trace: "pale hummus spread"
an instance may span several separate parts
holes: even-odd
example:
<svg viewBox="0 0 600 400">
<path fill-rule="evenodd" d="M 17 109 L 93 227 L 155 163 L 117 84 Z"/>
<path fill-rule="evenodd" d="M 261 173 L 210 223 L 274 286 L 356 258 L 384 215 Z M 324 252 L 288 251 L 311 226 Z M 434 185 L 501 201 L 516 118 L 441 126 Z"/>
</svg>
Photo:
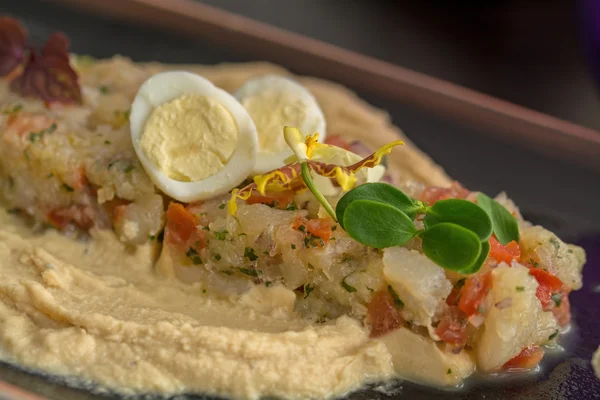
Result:
<svg viewBox="0 0 600 400">
<path fill-rule="evenodd" d="M 132 251 L 119 242 L 111 232 L 94 232 L 89 242 L 76 242 L 52 230 L 35 236 L 14 217 L 0 210 L 0 347 L 9 361 L 63 375 L 77 375 L 127 394 L 146 392 L 172 393 L 185 392 L 206 392 L 241 398 L 258 398 L 265 395 L 290 398 L 320 398 L 343 394 L 366 381 L 386 379 L 394 373 L 391 355 L 383 342 L 369 340 L 367 332 L 358 321 L 343 317 L 331 324 L 311 326 L 291 311 L 295 295 L 287 296 L 283 287 L 259 288 L 260 293 L 250 292 L 237 298 L 216 298 L 209 289 L 154 275 L 152 265 L 153 251 L 149 244 Z"/>
<path fill-rule="evenodd" d="M 213 175 L 220 170 L 232 155 L 236 147 L 238 135 L 238 128 L 232 115 L 223 105 L 214 99 L 199 95 L 185 95 L 158 107 L 152 112 L 145 125 L 140 141 L 140 145 L 145 154 L 155 163 L 160 170 L 172 179 L 195 182 Z"/>
</svg>

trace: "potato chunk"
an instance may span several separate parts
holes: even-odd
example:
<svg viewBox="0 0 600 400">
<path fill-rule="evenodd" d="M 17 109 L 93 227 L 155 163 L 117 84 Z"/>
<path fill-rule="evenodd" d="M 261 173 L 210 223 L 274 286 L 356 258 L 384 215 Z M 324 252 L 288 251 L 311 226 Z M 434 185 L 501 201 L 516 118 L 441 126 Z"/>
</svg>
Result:
<svg viewBox="0 0 600 400">
<path fill-rule="evenodd" d="M 510 306 L 505 308 L 491 307 L 482 327 L 482 332 L 475 344 L 477 364 L 479 369 L 486 372 L 499 370 L 508 361 L 520 353 L 523 348 L 534 345 L 540 345 L 548 341 L 550 336 L 558 329 L 557 323 L 551 312 L 543 312 L 541 305 L 536 296 L 536 291 L 538 284 L 534 277 L 529 274 L 529 269 L 519 264 L 510 267 L 503 263 L 493 271 L 493 288 L 487 296 L 491 296 L 491 304 L 497 304 L 506 299 L 510 299 Z"/>
<path fill-rule="evenodd" d="M 459 384 L 474 371 L 475 366 L 471 353 L 464 350 L 458 354 L 441 350 L 433 340 L 424 337 L 406 328 L 400 328 L 378 339 L 386 344 L 391 354 L 395 370 L 401 377 L 412 381 L 441 386 L 455 386 Z"/>
<path fill-rule="evenodd" d="M 560 240 L 556 235 L 540 226 L 532 226 L 521 231 L 521 238 L 520 245 L 522 254 L 521 259 L 525 262 L 530 262 L 535 265 L 539 263 L 540 268 L 545 268 L 554 275 L 561 279 L 566 287 L 572 290 L 579 290 L 582 286 L 582 269 L 585 262 L 585 253 L 583 249 L 574 245 L 569 245 Z"/>
<path fill-rule="evenodd" d="M 434 315 L 440 306 L 444 304 L 447 297 L 453 288 L 446 276 L 444 270 L 419 252 L 400 247 L 385 248 L 383 259 L 384 265 L 384 276 L 404 304 L 403 313 L 403 318 L 418 325 L 429 326 Z"/>
</svg>

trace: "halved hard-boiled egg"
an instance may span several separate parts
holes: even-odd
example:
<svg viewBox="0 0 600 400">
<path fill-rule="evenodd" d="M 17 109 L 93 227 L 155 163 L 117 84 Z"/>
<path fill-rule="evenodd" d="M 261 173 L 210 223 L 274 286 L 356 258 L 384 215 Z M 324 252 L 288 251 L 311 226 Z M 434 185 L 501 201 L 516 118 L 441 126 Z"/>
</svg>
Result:
<svg viewBox="0 0 600 400">
<path fill-rule="evenodd" d="M 228 192 L 246 179 L 254 169 L 258 146 L 258 138 L 256 128 L 248 112 L 235 98 L 206 79 L 196 74 L 180 71 L 158 73 L 149 78 L 140 88 L 132 104 L 130 115 L 130 123 L 133 147 L 146 172 L 159 189 L 174 199 L 184 202 L 189 202 L 206 199 Z"/>
<path fill-rule="evenodd" d="M 285 164 L 284 160 L 293 154 L 291 150 L 286 144 L 283 134 L 283 126 L 295 126 L 305 135 L 318 132 L 320 140 L 324 140 L 326 136 L 326 126 L 324 114 L 313 95 L 304 87 L 291 79 L 276 75 L 266 75 L 248 80 L 234 95 L 248 112 L 253 120 L 257 129 L 259 145 L 257 161 L 254 171 L 255 174 L 260 174 L 279 168 Z"/>
</svg>

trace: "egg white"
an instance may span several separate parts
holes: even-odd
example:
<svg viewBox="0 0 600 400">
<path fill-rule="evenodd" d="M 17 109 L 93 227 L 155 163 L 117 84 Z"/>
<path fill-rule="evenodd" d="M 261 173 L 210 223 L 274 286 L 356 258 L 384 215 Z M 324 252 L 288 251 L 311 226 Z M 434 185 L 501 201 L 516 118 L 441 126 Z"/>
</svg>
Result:
<svg viewBox="0 0 600 400">
<path fill-rule="evenodd" d="M 305 106 L 306 118 L 301 121 L 289 121 L 285 120 L 281 121 L 280 131 L 271 134 L 279 134 L 283 135 L 283 129 L 285 125 L 297 127 L 304 135 L 319 133 L 319 141 L 323 141 L 326 137 L 326 123 L 324 115 L 316 99 L 308 89 L 291 79 L 277 75 L 265 75 L 248 80 L 234 95 L 243 105 L 244 99 L 254 96 L 265 90 L 278 91 L 286 94 L 294 99 L 301 100 Z M 258 156 L 254 171 L 254 174 L 261 174 L 278 168 L 286 164 L 284 160 L 293 154 L 292 150 L 286 147 L 281 151 L 277 152 L 261 151 L 259 144 Z M 261 135 L 261 127 L 257 126 L 258 135 Z"/>
<path fill-rule="evenodd" d="M 132 141 L 135 152 L 146 172 L 157 187 L 166 194 L 175 199 L 182 202 L 191 202 L 206 199 L 227 193 L 246 179 L 254 169 L 257 157 L 258 141 L 257 133 L 254 123 L 245 109 L 235 98 L 225 91 L 215 86 L 208 80 L 198 75 L 183 71 L 171 71 L 154 75 L 142 84 L 132 104 L 129 120 L 130 124 Z M 236 147 L 230 158 L 218 172 L 208 178 L 193 182 L 186 182 L 175 180 L 163 173 L 153 161 L 148 158 L 141 148 L 140 141 L 146 122 L 156 107 L 187 94 L 195 94 L 213 98 L 224 106 L 231 114 L 237 125 L 238 131 L 238 138 Z"/>
</svg>

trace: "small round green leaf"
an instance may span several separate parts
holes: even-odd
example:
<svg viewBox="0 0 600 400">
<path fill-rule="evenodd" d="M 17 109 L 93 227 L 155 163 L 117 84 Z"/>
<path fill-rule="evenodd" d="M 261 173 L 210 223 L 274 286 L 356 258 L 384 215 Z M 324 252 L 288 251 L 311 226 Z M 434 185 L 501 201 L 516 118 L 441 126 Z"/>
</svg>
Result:
<svg viewBox="0 0 600 400">
<path fill-rule="evenodd" d="M 432 226 L 421 234 L 423 250 L 424 254 L 434 262 L 444 268 L 455 271 L 461 271 L 475 264 L 481 253 L 482 244 L 478 236 L 473 232 L 463 227 L 453 223 L 444 222 Z"/>
<path fill-rule="evenodd" d="M 473 274 L 479 271 L 483 264 L 487 258 L 490 252 L 490 246 L 489 241 L 484 241 L 486 242 L 482 242 L 481 248 L 481 252 L 479 257 L 474 264 L 467 268 L 458 272 L 462 274 Z"/>
<path fill-rule="evenodd" d="M 482 242 L 488 240 L 492 233 L 492 221 L 486 212 L 479 206 L 467 200 L 456 199 L 438 200 L 428 211 L 424 219 L 425 228 L 429 228 L 437 224 L 447 222 L 457 224 L 474 232 Z"/>
<path fill-rule="evenodd" d="M 338 202 L 336 208 L 336 212 L 337 218 L 344 229 L 344 215 L 347 208 L 352 202 L 359 200 L 369 200 L 389 205 L 403 212 L 414 221 L 419 206 L 415 204 L 411 198 L 401 191 L 391 185 L 384 183 L 367 183 L 358 186 L 346 193 Z"/>
<path fill-rule="evenodd" d="M 493 230 L 496 237 L 501 244 L 505 245 L 512 241 L 519 242 L 519 231 L 518 224 L 515 217 L 503 206 L 493 199 L 483 193 L 479 193 L 477 197 L 478 204 L 489 216 L 492 222 Z"/>
<path fill-rule="evenodd" d="M 365 245 L 376 248 L 383 248 L 403 245 L 417 234 L 417 230 L 414 225 L 413 220 L 401 211 L 396 208 L 389 205 L 369 200 L 356 200 L 349 204 L 344 213 L 344 226 L 346 231 L 352 238 Z"/>
</svg>

